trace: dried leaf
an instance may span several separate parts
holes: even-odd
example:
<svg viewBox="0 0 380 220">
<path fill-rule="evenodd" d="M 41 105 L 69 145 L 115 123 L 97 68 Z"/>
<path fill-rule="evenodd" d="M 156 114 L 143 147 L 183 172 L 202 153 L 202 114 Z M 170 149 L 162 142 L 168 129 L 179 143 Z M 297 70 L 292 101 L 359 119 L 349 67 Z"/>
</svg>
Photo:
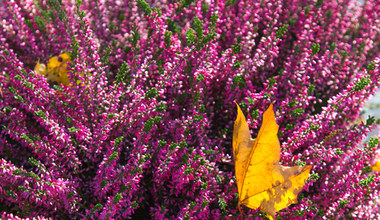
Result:
<svg viewBox="0 0 380 220">
<path fill-rule="evenodd" d="M 55 56 L 51 58 L 50 58 L 46 69 L 46 66 L 38 61 L 34 69 L 39 75 L 44 75 L 46 78 L 48 82 L 55 83 L 61 83 L 64 85 L 69 85 L 70 83 L 68 76 L 68 71 L 67 67 L 71 60 L 70 59 L 70 54 L 66 53 L 64 53 L 58 56 Z"/>
<path fill-rule="evenodd" d="M 380 161 L 377 161 L 376 163 L 371 166 L 371 168 L 375 171 L 376 171 L 380 172 Z"/>
<path fill-rule="evenodd" d="M 263 122 L 256 140 L 251 139 L 249 128 L 245 118 L 239 106 L 237 104 L 238 113 L 234 124 L 233 139 L 233 152 L 235 163 L 235 171 L 239 196 L 239 203 L 253 209 L 260 208 L 267 213 L 268 218 L 273 219 L 276 212 L 287 207 L 292 204 L 297 202 L 297 195 L 301 192 L 310 172 L 311 166 L 301 166 L 287 167 L 279 164 L 280 156 L 280 143 L 277 136 L 279 126 L 276 123 L 272 103 L 263 115 Z"/>
<path fill-rule="evenodd" d="M 41 64 L 39 61 L 39 59 L 34 69 L 35 70 L 37 74 L 41 75 L 45 75 L 46 71 L 46 66 L 45 64 Z"/>
</svg>

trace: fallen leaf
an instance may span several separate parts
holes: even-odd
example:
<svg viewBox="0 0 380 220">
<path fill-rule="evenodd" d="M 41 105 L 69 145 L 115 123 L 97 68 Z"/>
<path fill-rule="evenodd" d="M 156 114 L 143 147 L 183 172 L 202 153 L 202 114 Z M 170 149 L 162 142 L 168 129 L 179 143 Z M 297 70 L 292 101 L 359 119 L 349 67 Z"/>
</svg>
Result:
<svg viewBox="0 0 380 220">
<path fill-rule="evenodd" d="M 380 161 L 377 161 L 376 163 L 371 166 L 371 168 L 375 171 L 376 171 L 380 172 Z"/>
<path fill-rule="evenodd" d="M 279 126 L 276 123 L 272 103 L 264 114 L 262 125 L 256 140 L 252 139 L 247 122 L 239 106 L 237 105 L 238 112 L 237 117 L 234 123 L 233 140 L 233 152 L 235 163 L 235 171 L 239 196 L 239 209 L 241 204 L 253 209 L 260 208 L 267 213 L 267 217 L 271 219 L 275 219 L 275 213 L 297 202 L 297 196 L 302 190 L 306 180 L 312 167 L 312 165 L 287 167 L 279 164 L 280 156 L 281 153 L 279 140 L 277 136 Z"/>
<path fill-rule="evenodd" d="M 70 83 L 68 75 L 68 68 L 67 70 L 68 65 L 71 61 L 70 58 L 70 54 L 66 53 L 61 54 L 61 55 L 50 58 L 47 64 L 47 69 L 44 64 L 40 64 L 39 61 L 37 63 L 34 69 L 39 75 L 44 75 L 49 83 L 61 83 L 64 85 L 69 85 Z"/>
<path fill-rule="evenodd" d="M 50 58 L 48 62 L 47 67 L 43 64 L 42 64 L 38 61 L 34 69 L 39 75 L 44 75 L 46 79 L 49 83 L 56 83 L 56 84 L 60 83 L 64 85 L 71 85 L 70 82 L 68 72 L 68 65 L 71 61 L 69 53 L 64 53 L 60 55 Z M 81 84 L 81 80 L 76 80 L 77 85 Z M 78 74 L 83 77 L 83 73 Z"/>
<path fill-rule="evenodd" d="M 41 64 L 39 60 L 38 61 L 34 69 L 35 70 L 37 74 L 41 75 L 45 75 L 46 70 L 46 66 L 45 64 Z"/>
</svg>

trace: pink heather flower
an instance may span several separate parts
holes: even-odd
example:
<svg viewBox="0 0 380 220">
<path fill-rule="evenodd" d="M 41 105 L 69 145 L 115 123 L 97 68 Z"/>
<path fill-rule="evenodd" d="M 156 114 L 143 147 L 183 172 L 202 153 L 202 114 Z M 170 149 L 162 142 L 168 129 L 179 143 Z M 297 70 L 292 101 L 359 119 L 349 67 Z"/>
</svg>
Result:
<svg viewBox="0 0 380 220">
<path fill-rule="evenodd" d="M 231 141 L 235 111 L 234 102 L 238 103 L 246 115 L 253 137 L 257 136 L 263 112 L 270 103 L 274 103 L 281 145 L 281 163 L 288 166 L 309 164 L 314 165 L 309 178 L 298 198 L 299 202 L 276 214 L 284 219 L 327 219 L 334 218 L 379 219 L 379 173 L 369 168 L 379 156 L 380 146 L 377 136 L 364 143 L 365 138 L 378 126 L 379 121 L 371 117 L 367 119 L 361 117 L 361 110 L 366 100 L 377 91 L 380 81 L 380 40 L 379 36 L 380 6 L 378 0 L 319 1 L 230 1 L 123 1 L 13 1 L 0 2 L 0 202 L 1 218 L 18 219 L 34 218 L 39 219 L 238 219 L 240 214 L 237 208 L 238 195 L 234 172 Z M 70 53 L 70 64 L 65 71 L 70 83 L 56 85 L 34 71 L 35 64 L 48 64 L 49 58 Z M 241 207 L 245 217 L 261 220 L 265 215 L 262 211 Z"/>
</svg>

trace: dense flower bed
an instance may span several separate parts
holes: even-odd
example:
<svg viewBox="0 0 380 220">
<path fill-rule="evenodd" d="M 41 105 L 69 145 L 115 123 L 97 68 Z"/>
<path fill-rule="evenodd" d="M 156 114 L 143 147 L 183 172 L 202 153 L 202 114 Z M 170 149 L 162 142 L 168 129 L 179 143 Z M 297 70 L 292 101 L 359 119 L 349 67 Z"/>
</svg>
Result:
<svg viewBox="0 0 380 220">
<path fill-rule="evenodd" d="M 235 101 L 243 109 L 254 137 L 258 132 L 264 111 L 270 103 L 274 104 L 282 152 L 281 163 L 288 166 L 309 164 L 313 165 L 308 181 L 298 198 L 299 202 L 276 214 L 278 219 L 340 218 L 371 219 L 380 218 L 380 175 L 370 169 L 380 149 L 378 137 L 373 138 L 367 143 L 363 143 L 364 138 L 379 122 L 372 118 L 360 120 L 360 111 L 363 104 L 378 88 L 380 81 L 380 4 L 378 0 L 366 0 L 364 4 L 351 0 L 328 1 L 267 0 L 255 1 L 224 0 L 220 1 L 126 1 L 4 0 L 0 8 L 0 218 L 39 218 L 74 219 L 78 218 L 111 219 L 131 218 L 136 219 L 196 219 L 237 218 L 239 214 L 231 144 L 233 124 L 236 114 Z M 47 64 L 51 58 L 66 53 L 71 54 L 67 72 L 70 83 L 64 85 L 50 82 L 33 70 L 38 62 Z M 266 216 L 262 212 L 242 207 L 244 215 L 260 218 Z"/>
</svg>

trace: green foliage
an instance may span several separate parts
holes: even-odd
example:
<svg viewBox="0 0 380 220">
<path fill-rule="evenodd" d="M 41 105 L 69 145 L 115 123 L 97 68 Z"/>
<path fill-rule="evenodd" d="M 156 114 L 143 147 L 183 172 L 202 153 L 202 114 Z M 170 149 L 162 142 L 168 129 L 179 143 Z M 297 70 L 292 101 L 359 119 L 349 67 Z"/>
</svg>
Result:
<svg viewBox="0 0 380 220">
<path fill-rule="evenodd" d="M 232 46 L 233 54 L 239 54 L 237 53 L 241 52 L 242 48 L 242 44 L 240 42 L 236 42 L 238 43 L 234 43 L 236 44 Z"/>
<path fill-rule="evenodd" d="M 314 91 L 316 87 L 316 86 L 312 84 L 311 83 L 308 87 L 307 91 L 308 95 L 311 95 Z"/>
<path fill-rule="evenodd" d="M 154 98 L 158 96 L 158 90 L 154 87 L 152 88 L 146 92 L 145 97 L 149 99 Z"/>
<path fill-rule="evenodd" d="M 31 157 L 29 157 L 28 160 L 29 163 L 37 167 L 39 167 L 39 163 L 35 158 Z"/>
<path fill-rule="evenodd" d="M 154 123 L 157 124 L 159 123 L 162 118 L 161 116 L 156 116 L 154 119 Z"/>
<path fill-rule="evenodd" d="M 119 137 L 114 140 L 114 146 L 119 146 L 123 141 L 124 137 L 122 136 Z"/>
<path fill-rule="evenodd" d="M 159 140 L 159 142 L 158 147 L 161 148 L 167 145 L 167 142 L 164 140 Z"/>
<path fill-rule="evenodd" d="M 309 14 L 311 7 L 310 6 L 306 6 L 304 10 L 305 17 L 306 16 Z"/>
<path fill-rule="evenodd" d="M 292 100 L 292 101 L 288 103 L 288 106 L 291 108 L 295 107 L 296 105 L 297 107 L 297 101 L 296 100 Z"/>
<path fill-rule="evenodd" d="M 178 7 L 177 12 L 181 12 L 184 8 L 186 8 L 191 5 L 194 1 L 195 0 L 181 0 L 180 2 L 180 6 Z"/>
<path fill-rule="evenodd" d="M 115 78 L 116 79 L 116 83 L 121 83 L 123 82 L 128 84 L 131 80 L 130 71 L 130 67 L 124 60 L 123 63 L 119 69 L 117 74 Z"/>
<path fill-rule="evenodd" d="M 317 131 L 318 130 L 320 125 L 319 124 L 315 124 L 311 123 L 310 125 L 310 129 L 314 131 Z"/>
<path fill-rule="evenodd" d="M 300 216 L 304 216 L 305 214 L 305 210 L 296 210 L 295 213 L 295 215 Z"/>
<path fill-rule="evenodd" d="M 33 140 L 28 137 L 25 133 L 22 133 L 21 136 L 21 138 L 25 140 L 29 143 L 33 143 Z"/>
<path fill-rule="evenodd" d="M 67 199 L 71 199 L 75 194 L 75 192 L 74 191 L 70 191 L 69 195 L 68 193 L 66 197 Z"/>
<path fill-rule="evenodd" d="M 182 149 L 186 149 L 188 146 L 187 142 L 184 140 L 183 140 L 179 143 L 179 147 Z"/>
<path fill-rule="evenodd" d="M 372 172 L 372 168 L 369 166 L 367 166 L 363 168 L 362 169 L 363 174 L 369 173 Z"/>
<path fill-rule="evenodd" d="M 26 73 L 25 69 L 21 69 L 20 72 L 25 76 L 27 76 L 27 71 Z"/>
<path fill-rule="evenodd" d="M 369 71 L 376 69 L 375 68 L 375 63 L 372 61 L 368 64 L 367 69 Z"/>
<path fill-rule="evenodd" d="M 214 30 L 218 16 L 214 13 L 211 17 L 212 24 L 211 25 L 211 30 L 209 27 L 209 31 L 207 35 L 204 35 L 203 23 L 198 17 L 194 17 L 193 22 L 193 29 L 189 29 L 186 34 L 186 38 L 187 44 L 188 46 L 195 45 L 197 50 L 198 50 L 203 47 L 214 39 L 215 39 L 216 35 L 215 31 Z"/>
<path fill-rule="evenodd" d="M 137 44 L 139 39 L 140 39 L 140 34 L 138 30 L 138 28 L 135 28 L 132 33 L 132 37 L 131 41 L 132 47 L 136 47 Z"/>
<path fill-rule="evenodd" d="M 224 199 L 225 198 L 219 197 L 218 200 L 218 204 L 221 210 L 225 210 L 227 206 L 227 204 Z"/>
<path fill-rule="evenodd" d="M 203 118 L 203 116 L 199 115 L 194 115 L 193 118 L 193 120 L 198 122 L 202 120 Z"/>
<path fill-rule="evenodd" d="M 109 62 L 109 57 L 112 51 L 112 47 L 107 47 L 104 54 L 101 58 L 101 62 L 104 64 L 110 63 Z"/>
<path fill-rule="evenodd" d="M 221 184 L 223 182 L 224 178 L 223 176 L 219 175 L 218 174 L 215 178 L 216 182 L 219 184 Z"/>
<path fill-rule="evenodd" d="M 374 177 L 376 176 L 374 175 L 369 175 L 368 177 L 359 181 L 359 184 L 363 187 L 368 187 L 368 185 L 375 181 Z"/>
<path fill-rule="evenodd" d="M 11 190 L 7 190 L 6 192 L 6 196 L 9 197 L 15 197 L 15 193 Z"/>
<path fill-rule="evenodd" d="M 53 10 L 57 12 L 58 15 L 58 19 L 61 21 L 63 21 L 67 19 L 67 16 L 65 11 L 63 7 L 62 8 L 62 3 L 60 1 L 54 0 L 49 0 L 47 1 L 49 6 L 51 6 Z M 52 20 L 52 22 L 53 20 L 54 22 L 57 17 L 55 15 Z"/>
<path fill-rule="evenodd" d="M 318 180 L 320 178 L 318 174 L 319 173 L 311 173 L 309 177 L 310 179 L 314 180 Z"/>
<path fill-rule="evenodd" d="M 108 186 L 106 185 L 110 182 L 107 180 L 102 180 L 100 184 L 100 187 L 103 188 L 106 186 Z"/>
<path fill-rule="evenodd" d="M 177 143 L 173 142 L 172 142 L 169 147 L 170 150 L 174 150 L 178 145 Z"/>
<path fill-rule="evenodd" d="M 376 123 L 376 120 L 374 116 L 369 115 L 366 121 L 366 125 L 369 126 L 370 126 Z"/>
<path fill-rule="evenodd" d="M 4 108 L 8 111 L 6 112 L 12 112 L 12 107 L 8 106 L 7 106 Z"/>
<path fill-rule="evenodd" d="M 188 176 L 189 175 L 194 171 L 194 168 L 188 167 L 186 167 L 184 171 L 184 174 Z"/>
<path fill-rule="evenodd" d="M 94 210 L 100 210 L 103 206 L 103 205 L 99 203 L 94 206 Z"/>
<path fill-rule="evenodd" d="M 115 204 L 119 203 L 120 199 L 122 199 L 122 194 L 120 193 L 116 193 L 113 200 L 113 204 Z"/>
<path fill-rule="evenodd" d="M 344 150 L 343 152 L 340 148 L 336 148 L 335 151 L 336 156 L 337 155 L 341 155 L 344 154 Z"/>
<path fill-rule="evenodd" d="M 175 22 L 169 18 L 166 21 L 166 22 L 168 26 L 168 30 L 174 32 L 172 33 L 177 33 L 178 35 L 181 31 L 180 26 L 179 28 L 177 22 Z"/>
<path fill-rule="evenodd" d="M 71 60 L 75 60 L 78 57 L 79 45 L 77 41 L 75 36 L 73 34 L 72 39 L 72 43 L 70 45 L 71 49 L 71 53 L 70 54 Z"/>
<path fill-rule="evenodd" d="M 233 80 L 233 85 L 235 88 L 239 86 L 241 88 L 243 88 L 246 84 L 245 77 L 241 75 L 238 75 L 234 77 Z"/>
<path fill-rule="evenodd" d="M 28 172 L 27 174 L 26 172 L 26 176 L 30 177 L 34 179 L 39 180 L 40 179 L 38 175 L 32 172 Z"/>
<path fill-rule="evenodd" d="M 210 7 L 206 2 L 202 2 L 201 10 L 203 14 L 207 14 Z"/>
<path fill-rule="evenodd" d="M 108 163 L 110 163 L 115 160 L 118 156 L 118 152 L 115 151 L 109 156 Z"/>
<path fill-rule="evenodd" d="M 302 161 L 296 161 L 295 164 L 299 166 L 305 166 L 306 164 L 306 162 Z"/>
<path fill-rule="evenodd" d="M 297 117 L 301 116 L 304 112 L 304 109 L 302 108 L 297 108 L 293 110 L 289 113 L 292 115 Z"/>
<path fill-rule="evenodd" d="M 143 12 L 144 10 L 145 15 L 147 16 L 151 14 L 152 10 L 152 9 L 148 3 L 146 1 L 142 0 L 136 0 L 137 3 L 139 7 Z"/>
<path fill-rule="evenodd" d="M 14 94 L 18 93 L 17 92 L 14 87 L 8 87 L 8 91 L 9 91 Z"/>
<path fill-rule="evenodd" d="M 295 125 L 290 123 L 288 124 L 286 124 L 286 128 L 287 130 L 291 130 L 294 129 Z"/>
<path fill-rule="evenodd" d="M 5 55 L 9 56 L 10 54 L 10 52 L 6 49 L 3 50 L 3 51 Z"/>
<path fill-rule="evenodd" d="M 156 106 L 156 111 L 160 112 L 164 112 L 167 108 L 167 106 L 163 103 L 161 103 Z"/>
<path fill-rule="evenodd" d="M 320 46 L 317 42 L 317 44 L 313 43 L 311 47 L 312 53 L 313 54 L 318 54 L 320 50 Z"/>
<path fill-rule="evenodd" d="M 214 13 L 215 14 L 211 15 L 210 20 L 212 24 L 211 25 L 213 29 L 217 26 L 216 25 L 218 19 L 218 15 Z"/>
<path fill-rule="evenodd" d="M 277 31 L 276 32 L 276 37 L 279 38 L 283 37 L 288 30 L 289 29 L 287 29 L 289 25 L 287 24 L 282 25 L 284 26 L 279 27 Z"/>
<path fill-rule="evenodd" d="M 39 111 L 35 111 L 34 114 L 35 116 L 41 118 L 45 119 L 46 117 L 45 111 L 44 113 L 42 110 L 37 110 Z"/>
<path fill-rule="evenodd" d="M 187 43 L 189 46 L 194 44 L 195 42 L 195 34 L 194 30 L 190 29 L 187 31 L 186 37 Z"/>
<path fill-rule="evenodd" d="M 12 173 L 14 174 L 12 175 L 21 175 L 25 174 L 25 172 L 19 169 L 15 169 Z"/>
<path fill-rule="evenodd" d="M 330 46 L 330 50 L 331 52 L 335 50 L 337 46 L 338 45 L 334 42 L 332 42 Z"/>
<path fill-rule="evenodd" d="M 317 8 L 321 7 L 324 2 L 324 0 L 317 0 L 316 4 L 315 2 L 315 7 L 317 7 Z"/>
<path fill-rule="evenodd" d="M 68 128 L 68 131 L 71 133 L 75 133 L 79 131 L 79 129 L 75 127 L 72 127 Z"/>
<path fill-rule="evenodd" d="M 166 45 L 167 48 L 169 48 L 171 40 L 172 32 L 170 31 L 166 31 L 164 37 L 164 41 Z"/>
<path fill-rule="evenodd" d="M 154 118 L 150 117 L 145 123 L 144 126 L 143 131 L 147 133 L 149 133 L 155 124 L 158 124 L 159 122 L 162 118 L 163 117 L 157 116 Z"/>
<path fill-rule="evenodd" d="M 253 119 L 257 119 L 260 114 L 259 113 L 258 109 L 255 109 L 252 113 L 251 115 Z"/>
<path fill-rule="evenodd" d="M 231 6 L 235 5 L 236 0 L 227 0 L 225 4 L 227 6 Z"/>
<path fill-rule="evenodd" d="M 114 113 L 110 113 L 107 118 L 110 119 L 111 119 L 116 115 Z"/>
<path fill-rule="evenodd" d="M 234 63 L 233 68 L 233 69 L 237 69 L 241 68 L 242 64 L 242 62 L 238 60 Z"/>
<path fill-rule="evenodd" d="M 269 77 L 269 87 L 272 88 L 277 81 L 276 81 L 275 77 L 271 77 L 270 79 Z"/>
<path fill-rule="evenodd" d="M 191 201 L 189 207 L 190 210 L 193 210 L 197 204 L 193 201 Z"/>
<path fill-rule="evenodd" d="M 355 82 L 355 84 L 353 88 L 354 91 L 358 92 L 362 90 L 368 85 L 372 82 L 371 81 L 369 77 L 364 77 L 359 80 L 360 81 Z"/>
<path fill-rule="evenodd" d="M 139 203 L 135 201 L 133 201 L 133 203 L 131 205 L 132 208 L 137 208 L 139 205 Z"/>
<path fill-rule="evenodd" d="M 206 77 L 202 74 L 198 74 L 196 77 L 196 79 L 198 83 L 202 82 L 205 78 Z"/>
<path fill-rule="evenodd" d="M 378 137 L 371 137 L 369 141 L 367 143 L 368 149 L 367 147 L 368 151 L 372 151 L 373 149 L 373 148 L 377 147 L 380 141 Z"/>
<path fill-rule="evenodd" d="M 205 104 L 204 106 L 203 104 L 199 106 L 199 111 L 200 113 L 204 113 L 205 111 Z"/>
<path fill-rule="evenodd" d="M 199 39 L 203 37 L 203 23 L 198 17 L 194 17 L 193 22 L 194 29 L 196 33 L 196 35 Z"/>
<path fill-rule="evenodd" d="M 24 102 L 23 96 L 22 98 L 20 95 L 16 94 L 15 96 L 14 94 L 14 99 L 19 102 L 22 103 L 20 102 Z"/>
<path fill-rule="evenodd" d="M 149 133 L 149 131 L 153 128 L 154 124 L 154 120 L 153 118 L 149 118 L 144 125 L 143 131 L 146 131 L 144 132 Z"/>
<path fill-rule="evenodd" d="M 34 20 L 37 25 L 38 28 L 41 32 L 44 31 L 44 30 L 46 26 L 46 22 L 45 18 L 41 17 L 37 15 L 35 17 L 34 15 Z"/>
</svg>

